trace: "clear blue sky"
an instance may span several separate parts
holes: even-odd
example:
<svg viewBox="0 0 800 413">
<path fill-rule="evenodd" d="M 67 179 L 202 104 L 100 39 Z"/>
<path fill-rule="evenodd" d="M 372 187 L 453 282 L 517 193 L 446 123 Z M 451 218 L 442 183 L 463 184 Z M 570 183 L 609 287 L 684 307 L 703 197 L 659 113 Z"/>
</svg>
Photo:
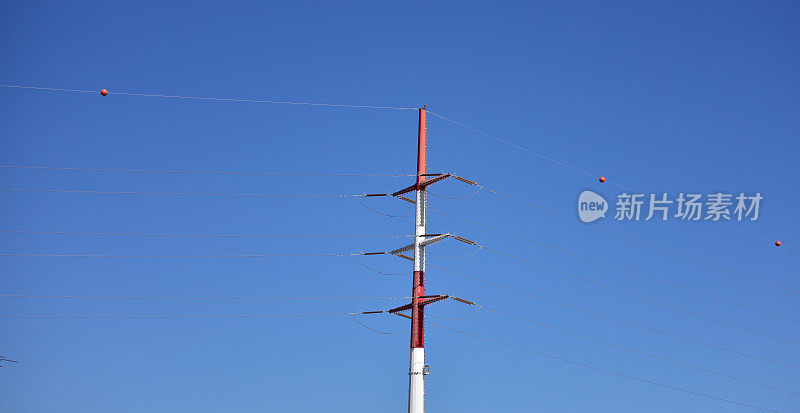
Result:
<svg viewBox="0 0 800 413">
<path fill-rule="evenodd" d="M 798 290 L 798 219 L 799 7 L 793 2 L 560 2 L 553 4 L 470 2 L 425 3 L 211 2 L 139 2 L 4 2 L 0 7 L 0 83 L 89 90 L 110 89 L 110 96 L 0 88 L 0 164 L 96 168 L 262 171 L 415 173 L 416 112 L 348 109 L 116 96 L 113 91 L 414 107 L 422 106 L 610 180 L 606 184 L 431 116 L 429 120 L 429 171 L 450 171 L 574 217 L 577 194 L 588 188 L 613 199 L 617 183 L 645 192 L 762 192 L 761 219 L 735 226 L 767 237 L 766 241 L 705 222 L 597 222 L 606 227 Z M 407 394 L 408 334 L 380 336 L 343 317 L 175 320 L 0 319 L 0 354 L 20 362 L 0 368 L 0 410 L 18 412 L 261 412 L 265 411 L 404 412 Z M 386 277 L 366 270 L 349 257 L 218 259 L 101 259 L 42 257 L 0 257 L 3 294 L 156 296 L 402 296 L 410 294 L 410 277 Z M 138 233 L 401 235 L 411 233 L 412 221 L 375 215 L 351 199 L 202 198 L 5 192 L 0 194 L 1 230 Z M 572 365 L 429 327 L 427 401 L 430 412 L 541 411 L 698 412 L 751 410 Z M 431 198 L 430 205 L 549 244 L 765 310 L 799 318 L 797 295 L 683 259 L 486 192 L 461 200 Z M 790 364 L 800 364 L 798 346 L 670 310 L 484 251 L 462 261 L 429 257 L 434 264 L 637 323 Z M 607 341 L 769 385 L 800 391 L 800 370 L 778 366 L 634 328 L 428 268 L 428 292 L 447 293 Z M 799 410 L 800 397 L 666 363 L 494 314 L 481 312 L 467 319 L 431 321 L 569 359 L 676 386 L 781 411 Z M 410 178 L 224 176 L 103 173 L 0 169 L 0 187 L 162 192 L 343 193 L 384 192 L 408 185 Z M 230 239 L 20 235 L 0 234 L 0 253 L 191 255 L 352 252 L 390 249 L 403 241 L 388 239 Z M 606 284 L 787 339 L 800 339 L 798 323 L 690 294 L 431 212 L 429 229 L 457 233 L 487 245 Z M 127 315 L 345 312 L 388 308 L 397 302 L 137 302 L 0 298 L 0 315 Z M 406 333 L 408 320 L 380 315 L 362 319 L 372 328 Z M 391 199 L 370 199 L 370 206 L 390 214 L 409 214 L 411 205 Z M 367 263 L 388 272 L 409 272 L 409 262 L 380 255 Z M 431 315 L 461 317 L 469 310 L 453 301 L 436 304 Z M 471 189 L 453 180 L 435 188 L 440 195 L 465 196 Z M 472 252 L 466 245 L 447 241 L 433 252 L 454 257 Z"/>
</svg>

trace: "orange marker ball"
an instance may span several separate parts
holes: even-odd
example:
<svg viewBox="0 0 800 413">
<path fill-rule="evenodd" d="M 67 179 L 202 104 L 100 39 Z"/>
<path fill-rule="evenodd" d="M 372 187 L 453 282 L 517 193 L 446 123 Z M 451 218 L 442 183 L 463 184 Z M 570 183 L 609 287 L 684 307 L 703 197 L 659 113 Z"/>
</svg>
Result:
<svg viewBox="0 0 800 413">
<path fill-rule="evenodd" d="M 781 245 L 781 241 L 776 241 L 775 244 L 775 246 L 779 246 Z"/>
<path fill-rule="evenodd" d="M 606 180 L 606 178 L 601 176 L 599 179 L 599 182 L 604 183 Z"/>
<path fill-rule="evenodd" d="M 108 91 L 107 89 L 101 89 L 100 94 L 103 96 L 107 96 L 109 92 Z"/>
</svg>

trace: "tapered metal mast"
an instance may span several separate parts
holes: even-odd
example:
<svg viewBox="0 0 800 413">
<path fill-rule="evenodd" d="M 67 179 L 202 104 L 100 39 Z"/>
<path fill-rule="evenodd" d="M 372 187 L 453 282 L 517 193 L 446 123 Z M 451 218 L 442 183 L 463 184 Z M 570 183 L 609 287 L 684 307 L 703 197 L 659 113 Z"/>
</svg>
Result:
<svg viewBox="0 0 800 413">
<path fill-rule="evenodd" d="M 425 319 L 424 306 L 420 306 L 420 297 L 425 296 L 425 249 L 421 242 L 425 240 L 426 228 L 426 193 L 423 184 L 425 180 L 426 166 L 426 108 L 420 108 L 419 115 L 416 191 L 414 239 L 414 254 L 411 317 L 411 351 L 409 375 L 409 394 L 408 413 L 424 413 L 424 393 L 425 353 L 424 349 Z"/>
<path fill-rule="evenodd" d="M 389 312 L 411 319 L 411 351 L 409 373 L 409 390 L 408 413 L 424 413 L 424 379 L 428 371 L 425 361 L 425 306 L 448 298 L 448 295 L 425 295 L 425 249 L 427 245 L 443 240 L 451 236 L 450 234 L 426 234 L 426 187 L 450 177 L 449 173 L 426 174 L 426 108 L 420 108 L 419 113 L 418 148 L 417 155 L 417 172 L 414 184 L 390 195 L 415 204 L 414 235 L 412 244 L 393 250 L 391 254 L 413 261 L 412 301 L 408 304 L 389 310 Z M 416 190 L 416 200 L 408 199 L 402 195 Z M 413 258 L 403 254 L 412 249 L 414 253 Z M 400 313 L 411 309 L 411 316 Z"/>
</svg>

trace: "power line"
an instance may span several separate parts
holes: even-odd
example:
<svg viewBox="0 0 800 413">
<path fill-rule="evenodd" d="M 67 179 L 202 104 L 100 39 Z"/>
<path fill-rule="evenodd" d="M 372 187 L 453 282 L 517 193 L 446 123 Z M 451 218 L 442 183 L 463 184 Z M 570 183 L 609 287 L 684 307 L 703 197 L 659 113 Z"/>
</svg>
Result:
<svg viewBox="0 0 800 413">
<path fill-rule="evenodd" d="M 367 265 L 362 262 L 358 257 L 359 256 L 354 256 L 354 260 L 355 259 L 357 263 L 371 271 L 388 276 L 396 276 L 405 275 L 409 274 L 407 272 L 399 273 L 391 273 L 378 270 Z"/>
<path fill-rule="evenodd" d="M 417 108 L 408 107 L 361 105 L 338 104 L 289 101 L 267 100 L 232 98 L 223 98 L 157 94 L 126 92 L 114 92 L 114 95 L 183 99 L 257 103 L 264 103 L 296 105 L 349 108 L 384 109 L 403 110 L 417 110 Z M 431 114 L 444 120 L 510 146 L 524 151 L 582 174 L 592 177 L 597 176 L 588 172 L 565 163 L 543 154 L 515 144 L 499 137 L 430 111 Z M 4 84 L 0 84 L 0 87 L 34 90 L 97 94 L 99 91 L 89 90 L 42 87 Z M 728 226 L 730 228 L 761 239 L 768 238 Z M 609 184 L 628 190 L 633 190 L 610 181 Z M 787 246 L 787 248 L 797 251 L 797 249 Z M 132 172 L 145 172 L 143 171 L 128 171 Z M 184 173 L 195 173 L 188 171 Z"/>
<path fill-rule="evenodd" d="M 477 308 L 470 312 L 465 315 L 452 317 L 450 317 L 438 316 L 430 313 L 426 313 L 426 317 L 428 317 L 445 320 L 461 320 L 473 317 L 474 316 L 478 313 L 478 309 Z"/>
<path fill-rule="evenodd" d="M 4 165 L 0 165 L 0 168 L 13 169 L 47 170 L 62 171 L 93 172 L 145 173 L 184 174 L 232 175 L 253 175 L 276 176 L 322 176 L 345 177 L 391 177 L 395 178 L 404 177 L 413 177 L 416 175 L 410 174 L 388 174 L 366 173 L 322 173 L 300 172 L 278 172 L 256 171 L 245 172 L 227 171 L 200 171 L 178 170 L 156 170 L 134 169 L 87 168 L 62 167 L 44 166 Z"/>
<path fill-rule="evenodd" d="M 143 96 L 167 98 L 197 99 L 248 102 L 271 103 L 296 104 L 304 105 L 325 106 L 357 107 L 364 108 L 390 109 L 411 110 L 415 108 L 388 107 L 349 105 L 319 104 L 315 103 L 301 102 L 271 101 L 261 101 L 246 99 L 207 98 L 187 96 L 165 95 L 134 93 L 115 93 L 118 94 L 136 96 Z M 117 194 L 158 195 L 224 195 L 247 196 L 333 196 L 346 197 L 353 196 L 357 197 L 360 195 L 284 195 L 250 194 L 195 194 L 173 193 L 145 193 L 113 192 Z M 70 91 L 77 92 L 90 92 L 88 91 L 73 90 L 63 89 L 54 89 L 6 85 L 0 85 L 8 87 L 18 87 L 34 89 Z M 157 318 L 192 317 L 208 317 L 206 316 L 142 316 L 148 318 L 159 317 Z M 144 256 L 147 257 L 233 257 L 231 256 Z M 330 313 L 324 315 L 341 315 L 348 314 L 354 317 L 354 314 L 364 314 L 362 313 Z M 247 315 L 235 317 L 264 316 L 274 316 L 272 315 Z M 334 254 L 338 256 L 349 255 L 363 255 L 361 254 Z M 85 316 L 94 318 L 99 317 L 105 318 L 107 316 Z M 307 255 L 290 255 L 293 256 L 319 256 L 317 255 Z M 140 316 L 122 316 L 128 318 L 133 317 L 140 318 Z M 277 255 L 255 255 L 256 256 L 279 256 Z M 110 192 L 88 192 L 91 193 L 112 193 Z M 116 257 L 114 256 L 93 256 L 96 257 Z M 703 396 L 724 400 L 713 396 Z M 79 255 L 69 255 L 73 257 Z M 116 318 L 118 316 L 108 316 Z M 494 252 L 499 253 L 498 251 L 492 250 Z M 9 189 L 13 191 L 18 189 Z M 78 191 L 82 193 L 87 191 Z M 248 258 L 253 255 L 247 255 Z M 283 257 L 288 255 L 279 255 Z M 503 142 L 510 144 L 508 141 Z M 40 190 L 31 190 L 34 191 L 42 191 Z M 76 191 L 67 191 L 70 192 L 78 192 Z M 335 255 L 333 254 L 324 254 L 327 255 Z M 291 316 L 289 315 L 280 315 L 283 316 Z M 63 192 L 56 190 L 55 192 Z M 754 407 L 748 405 L 743 406 Z M 677 390 L 687 391 L 682 389 Z M 447 328 L 442 326 L 437 326 L 440 327 Z M 550 159 L 552 161 L 557 161 Z M 453 330 L 459 332 L 461 331 Z"/>
<path fill-rule="evenodd" d="M 115 300 L 217 300 L 221 301 L 228 300 L 241 300 L 245 301 L 250 300 L 385 300 L 408 299 L 413 297 L 315 297 L 162 297 L 130 296 L 85 296 L 63 295 L 39 295 L 17 294 L 0 294 L 0 298 L 19 298 L 50 299 L 92 299 Z"/>
<path fill-rule="evenodd" d="M 429 111 L 429 113 L 441 119 L 467 129 L 479 134 L 490 138 L 497 141 L 532 154 L 538 157 L 565 167 L 577 172 L 593 178 L 596 176 L 586 171 L 562 162 L 543 154 L 515 144 L 506 140 L 493 135 L 481 130 L 472 127 L 465 124 L 446 117 L 440 114 Z"/>
<path fill-rule="evenodd" d="M 497 250 L 484 246 L 489 251 L 515 259 L 577 280 L 626 295 L 654 304 L 685 313 L 694 316 L 702 318 L 732 327 L 760 335 L 795 345 L 800 346 L 800 342 L 795 341 L 750 328 L 731 322 L 726 321 L 710 316 L 692 311 L 684 308 L 646 297 L 618 288 L 602 283 L 587 279 L 581 276 L 556 269 L 556 268 L 541 264 L 512 254 Z"/>
<path fill-rule="evenodd" d="M 765 314 L 795 322 L 800 322 L 798 319 L 759 308 L 751 305 L 745 304 L 698 290 L 693 289 L 673 282 L 668 281 L 623 267 L 605 262 L 598 259 L 589 257 L 523 236 L 467 218 L 448 212 L 439 210 L 434 208 L 429 208 L 433 211 L 481 226 L 530 243 L 541 246 L 569 255 L 614 269 L 628 273 L 635 276 L 695 294 Z"/>
<path fill-rule="evenodd" d="M 121 233 L 99 232 L 75 232 L 53 231 L 38 231 L 16 230 L 0 230 L 0 233 L 11 234 L 27 234 L 50 235 L 77 235 L 100 236 L 131 236 L 154 237 L 201 237 L 224 238 L 395 238 L 408 238 L 408 235 L 306 235 L 294 234 L 282 235 L 242 234 L 180 234 L 158 233 Z"/>
<path fill-rule="evenodd" d="M 159 94 L 127 92 L 119 92 L 115 91 L 112 93 L 106 92 L 111 95 L 115 95 L 147 97 L 195 100 L 221 101 L 230 102 L 283 104 L 289 105 L 346 108 L 375 109 L 410 110 L 417 110 L 417 108 L 406 107 L 386 106 L 361 105 L 343 104 L 320 103 L 296 101 L 264 100 L 260 99 L 227 98 L 190 96 Z M 47 91 L 54 91 L 99 94 L 99 90 L 90 90 L 55 88 L 4 84 L 0 84 L 0 87 Z"/>
<path fill-rule="evenodd" d="M 196 318 L 244 318 L 289 317 L 318 316 L 345 316 L 365 314 L 365 312 L 345 312 L 343 313 L 308 313 L 286 314 L 254 314 L 232 315 L 0 315 L 1 319 L 173 319 Z"/>
<path fill-rule="evenodd" d="M 470 198 L 476 195 L 483 190 L 479 186 L 478 189 L 472 193 L 469 194 L 464 196 L 446 196 L 437 194 L 429 190 L 427 190 L 428 193 L 434 196 L 439 198 L 453 200 Z"/>
<path fill-rule="evenodd" d="M 464 273 L 429 264 L 432 267 L 460 277 L 469 279 L 498 288 L 567 308 L 595 316 L 600 317 L 622 324 L 682 340 L 707 347 L 774 364 L 795 369 L 800 370 L 800 366 L 770 359 L 760 356 L 717 345 L 700 340 L 680 335 L 618 318 L 614 316 L 598 312 L 552 299 L 540 296 L 524 290 L 519 289 Z"/>
<path fill-rule="evenodd" d="M 64 193 L 97 194 L 120 195 L 137 195 L 160 196 L 224 196 L 247 197 L 324 197 L 347 198 L 364 196 L 360 194 L 276 194 L 254 193 L 193 193 L 171 192 L 147 192 L 125 191 L 107 191 L 85 190 L 44 189 L 18 188 L 0 188 L 0 191 L 31 192 Z"/>
<path fill-rule="evenodd" d="M 441 119 L 479 134 L 512 147 L 529 153 L 535 156 L 582 174 L 597 179 L 598 175 L 589 172 L 530 149 L 513 143 L 507 140 L 503 139 L 484 131 L 446 117 L 440 114 L 429 111 L 429 113 Z M 710 221 L 738 231 L 763 240 L 774 241 L 765 237 L 727 225 L 723 223 L 715 221 Z M 604 177 L 601 182 L 606 182 L 621 189 L 636 192 L 634 189 L 618 184 L 612 181 L 606 181 Z M 786 247 L 796 252 L 800 250 L 792 247 Z"/>
<path fill-rule="evenodd" d="M 553 355 L 541 352 L 528 348 L 508 343 L 498 340 L 459 330 L 433 323 L 431 325 L 453 332 L 464 335 L 523 351 L 578 366 L 583 367 L 650 384 L 695 395 L 728 403 L 759 410 L 778 413 L 777 411 L 712 395 L 698 392 L 684 388 L 670 385 L 616 371 L 603 368 Z"/>
<path fill-rule="evenodd" d="M 462 180 L 471 185 L 475 185 L 495 194 L 503 196 L 548 212 L 592 227 L 627 239 L 645 245 L 652 247 L 671 254 L 715 268 L 736 275 L 750 279 L 764 284 L 773 286 L 795 294 L 800 294 L 800 291 L 751 275 L 747 274 L 725 267 L 679 252 L 675 250 L 657 245 L 610 229 L 593 223 L 583 223 L 578 219 L 566 214 L 520 198 L 512 195 L 501 192 L 495 189 L 484 186 L 468 180 Z"/>
<path fill-rule="evenodd" d="M 95 254 L 64 254 L 42 253 L 0 253 L 1 257 L 60 257 L 83 258 L 176 258 L 180 259 L 209 258 L 257 258 L 280 257 L 335 257 L 350 256 L 367 255 L 364 253 L 309 253 L 287 254 L 250 254 L 228 255 L 117 255 Z"/>
<path fill-rule="evenodd" d="M 800 396 L 800 393 L 790 390 L 766 384 L 735 376 L 718 371 L 705 368 L 689 363 L 679 361 L 610 342 L 573 331 L 565 329 L 549 324 L 544 323 L 529 319 L 525 317 L 478 304 L 470 301 L 466 304 L 491 312 L 499 314 L 528 323 L 570 335 L 610 346 L 618 349 L 635 353 L 644 356 L 660 360 L 708 373 L 738 381 L 798 396 Z"/>
<path fill-rule="evenodd" d="M 446 256 L 433 253 L 429 251 L 427 253 L 431 255 L 439 258 L 450 259 L 463 259 L 471 257 L 475 255 L 481 251 L 482 247 L 483 246 L 478 246 L 475 250 L 468 254 L 460 256 Z"/>
<path fill-rule="evenodd" d="M 351 315 L 351 316 L 356 323 L 370 331 L 384 335 L 398 335 L 406 333 L 404 332 L 391 332 L 379 330 L 368 326 L 357 319 L 356 315 Z"/>
<path fill-rule="evenodd" d="M 27 89 L 36 90 L 59 91 L 67 92 L 84 93 L 98 93 L 98 91 L 93 91 L 76 89 L 56 88 L 41 87 L 31 86 L 13 85 L 7 84 L 0 84 L 0 87 L 10 88 Z"/>
<path fill-rule="evenodd" d="M 409 214 L 403 215 L 398 215 L 388 214 L 381 212 L 366 205 L 361 199 L 363 197 L 356 197 L 356 200 L 365 208 L 374 213 L 384 216 L 392 218 L 399 218 L 408 217 L 413 216 Z"/>
</svg>

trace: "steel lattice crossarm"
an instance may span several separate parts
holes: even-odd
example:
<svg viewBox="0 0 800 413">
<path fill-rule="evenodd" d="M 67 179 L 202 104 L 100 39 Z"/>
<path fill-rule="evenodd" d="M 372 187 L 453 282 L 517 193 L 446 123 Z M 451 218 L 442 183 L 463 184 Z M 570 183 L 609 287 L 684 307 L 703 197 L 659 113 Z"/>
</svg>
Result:
<svg viewBox="0 0 800 413">
<path fill-rule="evenodd" d="M 419 242 L 419 246 L 423 247 L 428 245 L 445 239 L 452 235 L 448 233 L 446 234 L 424 234 L 420 237 L 431 237 Z M 394 255 L 398 255 L 403 252 L 409 251 L 414 249 L 416 243 L 413 243 L 389 252 Z"/>
<path fill-rule="evenodd" d="M 423 306 L 446 299 L 450 297 L 449 295 L 428 295 L 417 297 L 419 300 L 418 305 Z M 389 310 L 387 312 L 392 314 L 412 309 L 413 303 L 409 303 Z"/>
<path fill-rule="evenodd" d="M 414 184 L 399 191 L 392 193 L 391 195 L 396 197 L 403 194 L 420 189 L 424 190 L 427 186 L 445 179 L 451 176 L 450 172 L 441 174 L 419 174 L 420 178 L 421 177 L 435 176 L 436 177 L 426 181 L 422 181 Z"/>
</svg>

